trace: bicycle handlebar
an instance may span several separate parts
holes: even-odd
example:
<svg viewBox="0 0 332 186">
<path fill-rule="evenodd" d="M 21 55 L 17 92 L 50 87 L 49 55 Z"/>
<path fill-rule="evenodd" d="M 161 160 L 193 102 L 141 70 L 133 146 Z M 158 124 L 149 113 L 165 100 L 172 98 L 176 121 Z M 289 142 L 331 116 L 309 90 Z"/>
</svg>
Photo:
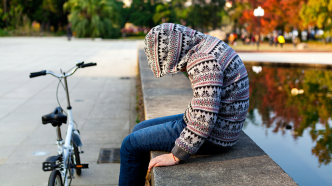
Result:
<svg viewBox="0 0 332 186">
<path fill-rule="evenodd" d="M 46 70 L 43 70 L 39 72 L 34 72 L 30 73 L 30 78 L 39 77 L 37 76 L 42 76 L 46 75 Z"/>
<path fill-rule="evenodd" d="M 70 76 L 75 73 L 78 68 L 83 68 L 92 66 L 96 66 L 98 64 L 96 63 L 90 63 L 84 64 L 84 62 L 79 62 L 70 72 L 64 73 L 60 75 L 58 75 L 51 71 L 45 70 L 43 70 L 39 72 L 34 72 L 30 73 L 30 78 L 38 77 L 39 76 L 43 76 L 47 74 L 50 74 L 58 78 L 61 78 Z"/>
<path fill-rule="evenodd" d="M 83 64 L 79 66 L 82 68 L 83 68 L 91 66 L 96 66 L 98 64 L 94 63 L 86 63 L 88 64 Z"/>
</svg>

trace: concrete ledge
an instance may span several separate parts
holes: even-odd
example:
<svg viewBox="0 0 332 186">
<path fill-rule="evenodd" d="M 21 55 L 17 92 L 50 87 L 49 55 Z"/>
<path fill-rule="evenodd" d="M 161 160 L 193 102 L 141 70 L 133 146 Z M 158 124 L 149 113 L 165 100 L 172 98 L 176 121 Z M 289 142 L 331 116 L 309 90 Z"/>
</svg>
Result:
<svg viewBox="0 0 332 186">
<path fill-rule="evenodd" d="M 168 185 L 180 186 L 191 185 L 189 186 L 215 185 L 297 185 L 288 174 L 287 174 L 259 147 L 243 132 L 242 132 L 237 144 L 230 150 L 217 155 L 209 155 L 193 156 L 187 161 L 176 166 L 164 167 L 157 167 L 152 170 L 152 185 L 161 186 Z M 158 117 L 176 114 L 183 113 L 192 97 L 192 91 L 190 82 L 181 72 L 173 76 L 169 75 L 159 79 L 155 78 L 148 65 L 145 53 L 140 48 L 139 53 L 139 65 L 141 77 L 145 112 L 145 118 L 150 119 Z M 151 155 L 152 158 L 167 152 L 161 152 L 153 151 Z"/>
</svg>

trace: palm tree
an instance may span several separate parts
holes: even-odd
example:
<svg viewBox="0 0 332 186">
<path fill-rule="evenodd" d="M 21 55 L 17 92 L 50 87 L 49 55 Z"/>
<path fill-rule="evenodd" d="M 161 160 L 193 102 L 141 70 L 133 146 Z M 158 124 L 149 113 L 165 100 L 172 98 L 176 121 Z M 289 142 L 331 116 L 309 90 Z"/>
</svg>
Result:
<svg viewBox="0 0 332 186">
<path fill-rule="evenodd" d="M 96 38 L 94 37 L 111 38 L 115 38 L 120 36 L 120 31 L 121 17 L 119 12 L 122 7 L 114 0 L 70 0 L 64 4 L 64 9 L 70 11 L 69 18 L 73 29 L 76 33 L 76 37 L 89 37 Z"/>
</svg>

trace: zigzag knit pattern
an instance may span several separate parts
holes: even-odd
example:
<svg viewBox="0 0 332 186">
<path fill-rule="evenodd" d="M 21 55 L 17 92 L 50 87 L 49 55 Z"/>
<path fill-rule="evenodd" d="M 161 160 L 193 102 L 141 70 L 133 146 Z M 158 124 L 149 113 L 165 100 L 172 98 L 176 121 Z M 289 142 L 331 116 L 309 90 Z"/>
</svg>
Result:
<svg viewBox="0 0 332 186">
<path fill-rule="evenodd" d="M 166 23 L 155 27 L 147 34 L 145 41 L 145 51 L 147 55 L 149 65 L 156 77 L 161 77 L 167 74 L 175 73 L 186 67 L 193 90 L 193 97 L 184 114 L 184 120 L 187 126 L 175 142 L 176 146 L 191 155 L 196 153 L 205 140 L 220 146 L 226 147 L 234 145 L 239 137 L 249 106 L 249 82 L 246 69 L 240 58 L 232 48 L 222 41 L 216 38 L 177 24 Z"/>
</svg>

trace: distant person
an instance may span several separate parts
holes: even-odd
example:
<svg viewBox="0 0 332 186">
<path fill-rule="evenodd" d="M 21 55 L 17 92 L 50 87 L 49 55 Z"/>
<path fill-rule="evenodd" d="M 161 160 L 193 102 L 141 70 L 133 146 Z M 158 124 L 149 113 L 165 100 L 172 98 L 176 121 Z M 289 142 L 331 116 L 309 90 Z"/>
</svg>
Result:
<svg viewBox="0 0 332 186">
<path fill-rule="evenodd" d="M 273 38 L 274 44 L 276 48 L 278 46 L 278 42 L 277 35 L 274 35 Z"/>
<path fill-rule="evenodd" d="M 233 42 L 233 46 L 236 47 L 237 46 L 237 42 L 238 36 L 235 32 L 233 35 L 234 37 Z"/>
<path fill-rule="evenodd" d="M 246 45 L 250 45 L 250 40 L 249 36 L 246 36 L 245 40 L 246 44 Z"/>
<path fill-rule="evenodd" d="M 260 43 L 259 35 L 257 34 L 255 34 L 255 39 L 257 46 L 258 48 Z"/>
<path fill-rule="evenodd" d="M 229 36 L 228 41 L 229 41 L 229 45 L 231 45 L 232 44 L 233 46 L 236 38 L 236 34 L 235 33 L 231 33 Z"/>
<path fill-rule="evenodd" d="M 255 45 L 255 38 L 254 34 L 251 34 L 251 44 L 254 45 Z"/>
<path fill-rule="evenodd" d="M 194 154 L 213 154 L 222 152 L 234 145 L 238 139 L 244 123 L 249 105 L 249 82 L 246 68 L 237 53 L 223 41 L 216 38 L 177 24 L 165 23 L 152 28 L 145 38 L 145 45 L 144 49 L 148 60 L 148 64 L 156 78 L 186 70 L 193 89 L 193 97 L 184 113 L 147 120 L 137 124 L 131 133 L 123 140 L 120 151 L 121 161 L 119 181 L 119 186 L 143 186 L 145 182 L 145 173 L 153 167 L 164 166 L 172 166 L 187 160 Z M 165 151 L 169 153 L 158 156 L 150 160 L 150 151 Z M 163 108 L 165 103 L 160 102 L 159 107 Z"/>
<path fill-rule="evenodd" d="M 285 40 L 283 36 L 281 34 L 280 36 L 279 34 L 278 39 L 279 44 L 280 43 L 282 49 L 283 47 L 284 42 L 285 44 Z"/>
<path fill-rule="evenodd" d="M 227 44 L 229 44 L 229 40 L 230 34 L 228 33 L 226 33 L 226 36 L 224 42 Z"/>
<path fill-rule="evenodd" d="M 233 42 L 234 38 L 232 33 L 231 33 L 228 38 L 229 44 L 230 46 Z"/>
<path fill-rule="evenodd" d="M 247 34 L 243 33 L 241 35 L 241 39 L 244 46 L 246 43 L 245 38 L 246 40 L 246 35 Z"/>
<path fill-rule="evenodd" d="M 238 37 L 237 33 L 233 33 L 234 37 L 234 41 L 235 41 L 239 38 Z"/>
<path fill-rule="evenodd" d="M 294 49 L 296 49 L 297 45 L 299 42 L 299 38 L 298 37 L 294 35 L 292 38 L 292 44 L 293 42 Z"/>
<path fill-rule="evenodd" d="M 66 27 L 68 41 L 72 40 L 71 39 L 72 35 L 71 23 L 68 23 L 67 28 Z"/>
<path fill-rule="evenodd" d="M 273 46 L 274 39 L 273 41 L 273 35 L 270 33 L 268 34 L 269 44 L 272 48 Z"/>
</svg>

